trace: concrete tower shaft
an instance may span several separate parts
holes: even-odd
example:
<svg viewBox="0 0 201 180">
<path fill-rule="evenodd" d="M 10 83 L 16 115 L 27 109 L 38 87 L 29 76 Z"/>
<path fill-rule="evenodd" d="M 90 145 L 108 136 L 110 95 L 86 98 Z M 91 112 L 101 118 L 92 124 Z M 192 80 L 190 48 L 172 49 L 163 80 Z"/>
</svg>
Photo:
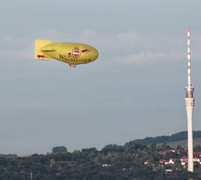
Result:
<svg viewBox="0 0 201 180">
<path fill-rule="evenodd" d="M 187 125 L 188 135 L 187 139 L 188 151 L 188 171 L 192 172 L 194 171 L 193 158 L 193 137 L 192 122 L 193 114 L 194 102 L 194 98 L 185 98 L 185 102 L 187 117 Z"/>
</svg>

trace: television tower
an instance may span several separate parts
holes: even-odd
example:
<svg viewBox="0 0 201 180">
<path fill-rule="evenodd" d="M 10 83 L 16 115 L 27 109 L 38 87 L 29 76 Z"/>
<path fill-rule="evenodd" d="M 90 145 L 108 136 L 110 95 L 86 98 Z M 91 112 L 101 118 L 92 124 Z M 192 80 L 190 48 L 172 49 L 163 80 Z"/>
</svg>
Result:
<svg viewBox="0 0 201 180">
<path fill-rule="evenodd" d="M 188 61 L 188 80 L 186 88 L 185 86 L 186 95 L 185 100 L 185 104 L 187 115 L 187 121 L 188 139 L 188 171 L 192 172 L 194 171 L 193 158 L 193 140 L 192 123 L 192 118 L 194 103 L 193 93 L 194 89 L 191 84 L 191 68 L 190 51 L 190 30 L 188 27 L 188 38 L 187 42 L 188 48 L 188 55 L 187 53 Z"/>
</svg>

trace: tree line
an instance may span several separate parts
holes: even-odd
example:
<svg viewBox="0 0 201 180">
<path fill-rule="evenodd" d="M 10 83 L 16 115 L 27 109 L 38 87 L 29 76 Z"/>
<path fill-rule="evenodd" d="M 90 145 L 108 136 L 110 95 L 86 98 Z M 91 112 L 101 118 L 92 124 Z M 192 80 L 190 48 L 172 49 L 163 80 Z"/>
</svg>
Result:
<svg viewBox="0 0 201 180">
<path fill-rule="evenodd" d="M 182 154 L 173 154 L 163 155 L 158 152 L 162 150 L 172 148 L 165 144 L 158 146 L 155 144 L 146 145 L 130 142 L 123 146 L 110 145 L 106 146 L 101 150 L 99 151 L 95 148 L 91 148 L 72 151 L 74 152 L 54 153 L 43 155 L 34 154 L 30 157 L 18 158 L 20 157 L 4 157 L 0 156 L 0 179 L 7 180 L 27 180 L 32 178 L 34 180 L 106 180 L 127 180 L 140 179 L 147 180 L 151 179 L 155 180 L 160 179 L 171 179 L 184 180 L 189 178 L 193 178 L 195 179 L 201 175 L 201 168 L 198 163 L 195 168 L 196 172 L 194 174 L 187 172 L 186 169 L 176 164 L 173 168 L 173 172 L 169 173 L 166 172 L 166 166 L 159 163 L 160 158 L 168 159 L 170 157 L 179 157 L 184 155 Z M 145 161 L 149 160 L 150 164 L 145 165 Z"/>
<path fill-rule="evenodd" d="M 145 144 L 148 145 L 146 144 L 156 143 L 156 144 L 168 142 L 173 142 L 182 140 L 186 140 L 187 138 L 187 131 L 181 131 L 183 132 L 176 133 L 170 136 L 163 136 L 151 137 L 147 137 L 143 139 L 137 139 L 130 142 Z M 201 138 L 201 131 L 193 131 L 193 138 Z"/>
</svg>

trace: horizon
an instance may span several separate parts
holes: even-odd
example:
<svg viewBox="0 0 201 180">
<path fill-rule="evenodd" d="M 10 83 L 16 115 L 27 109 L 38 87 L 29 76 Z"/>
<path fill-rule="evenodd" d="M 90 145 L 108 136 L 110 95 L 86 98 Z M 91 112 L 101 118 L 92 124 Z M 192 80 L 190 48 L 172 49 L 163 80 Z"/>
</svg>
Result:
<svg viewBox="0 0 201 180">
<path fill-rule="evenodd" d="M 137 139 L 149 136 L 156 136 L 162 134 L 173 134 L 187 129 L 187 121 L 184 102 L 185 94 L 185 87 L 187 83 L 187 28 L 191 28 L 191 62 L 192 84 L 195 88 L 195 107 L 193 117 L 193 130 L 201 129 L 199 120 L 201 103 L 201 81 L 200 76 L 201 58 L 201 27 L 199 23 L 201 1 L 196 0 L 191 2 L 187 0 L 167 1 L 154 0 L 149 2 L 145 0 L 140 1 L 134 0 L 104 1 L 81 0 L 68 2 L 60 0 L 59 3 L 52 0 L 32 1 L 19 0 L 15 2 L 5 1 L 0 12 L 0 21 L 2 25 L 0 32 L 0 52 L 1 56 L 0 67 L 1 96 L 0 109 L 1 124 L 0 129 L 0 153 L 35 154 L 50 151 L 52 147 L 59 145 L 65 146 L 69 151 L 82 148 L 93 147 L 99 149 L 108 144 L 122 144 L 132 139 Z M 47 39 L 53 42 L 73 42 L 89 44 L 98 50 L 99 56 L 97 60 L 85 65 L 80 65 L 73 69 L 67 64 L 53 59 L 47 61 L 34 61 L 34 47 L 35 39 Z"/>
<path fill-rule="evenodd" d="M 124 146 L 128 143 L 130 142 L 134 142 L 135 143 L 134 141 L 140 141 L 138 140 L 142 141 L 148 138 L 150 138 L 154 139 L 160 137 L 170 137 L 177 134 L 185 132 L 187 133 L 187 131 L 179 131 L 181 132 L 174 133 L 170 135 L 161 135 L 152 137 L 150 136 L 145 137 L 141 139 L 134 139 L 124 143 L 125 144 L 119 145 L 121 144 L 115 144 L 113 143 L 104 145 L 102 148 L 98 149 L 95 147 L 88 147 L 79 149 L 75 149 L 70 151 L 68 149 L 69 148 L 65 146 L 63 147 L 66 147 L 67 149 L 68 150 L 66 151 L 71 153 L 75 151 L 82 151 L 82 149 L 87 149 L 94 148 L 98 150 L 99 151 L 100 151 L 105 148 L 105 146 L 111 145 Z M 187 140 L 187 136 L 186 137 L 184 140 L 171 141 L 165 142 L 156 143 L 156 144 L 167 143 L 167 144 L 169 143 L 173 143 L 175 142 Z M 39 153 L 27 154 L 28 153 L 23 154 L 11 153 L 12 154 L 16 154 L 20 156 L 21 155 L 30 155 L 37 154 Z M 194 147 L 198 145 L 198 144 L 201 145 L 201 143 L 200 142 L 196 142 L 198 143 L 194 144 L 193 143 Z M 200 132 L 201 132 L 201 130 L 194 130 L 193 133 Z M 41 155 L 44 154 L 52 153 L 48 151 L 49 152 L 40 153 Z M 57 146 L 53 146 L 51 150 L 52 151 L 53 148 L 58 146 L 62 146 L 64 145 L 55 145 Z M 199 137 L 193 137 L 193 139 L 201 138 L 201 136 Z M 9 154 L 7 153 L 3 153 L 3 155 L 7 155 L 8 154 L 9 156 L 10 152 Z M 141 144 L 147 145 L 149 144 L 145 144 L 143 143 Z M 171 146 L 174 150 L 175 148 Z M 186 147 L 187 145 L 187 141 L 186 142 Z M 139 142 L 135 142 L 137 143 Z"/>
</svg>

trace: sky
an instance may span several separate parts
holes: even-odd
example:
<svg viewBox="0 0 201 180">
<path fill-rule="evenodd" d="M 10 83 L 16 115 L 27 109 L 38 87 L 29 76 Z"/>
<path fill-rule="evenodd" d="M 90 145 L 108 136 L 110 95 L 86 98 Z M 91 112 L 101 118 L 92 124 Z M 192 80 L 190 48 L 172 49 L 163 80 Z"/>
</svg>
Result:
<svg viewBox="0 0 201 180">
<path fill-rule="evenodd" d="M 57 1 L 53 0 L 0 0 L 4 6 L 0 6 L 0 104 L 0 153 L 32 154 L 37 153 L 41 155 L 51 151 L 54 146 L 65 146 L 70 152 L 81 149 L 94 147 L 100 150 L 106 145 L 111 144 L 123 145 L 132 140 L 141 138 L 168 135 L 187 130 L 186 110 L 184 105 L 185 89 L 187 82 L 187 28 L 190 27 L 191 35 L 192 83 L 195 89 L 195 107 L 193 117 L 193 130 L 201 130 L 200 116 L 201 110 L 201 25 L 200 21 L 201 15 L 201 0 L 151 0 L 76 0 L 72 1 L 64 0 Z M 36 39 L 47 39 L 53 42 L 75 42 L 88 44 L 98 49 L 99 55 L 97 61 L 84 65 L 80 65 L 75 68 L 70 68 L 68 64 L 52 59 L 48 61 L 34 61 L 34 44 Z"/>
</svg>

